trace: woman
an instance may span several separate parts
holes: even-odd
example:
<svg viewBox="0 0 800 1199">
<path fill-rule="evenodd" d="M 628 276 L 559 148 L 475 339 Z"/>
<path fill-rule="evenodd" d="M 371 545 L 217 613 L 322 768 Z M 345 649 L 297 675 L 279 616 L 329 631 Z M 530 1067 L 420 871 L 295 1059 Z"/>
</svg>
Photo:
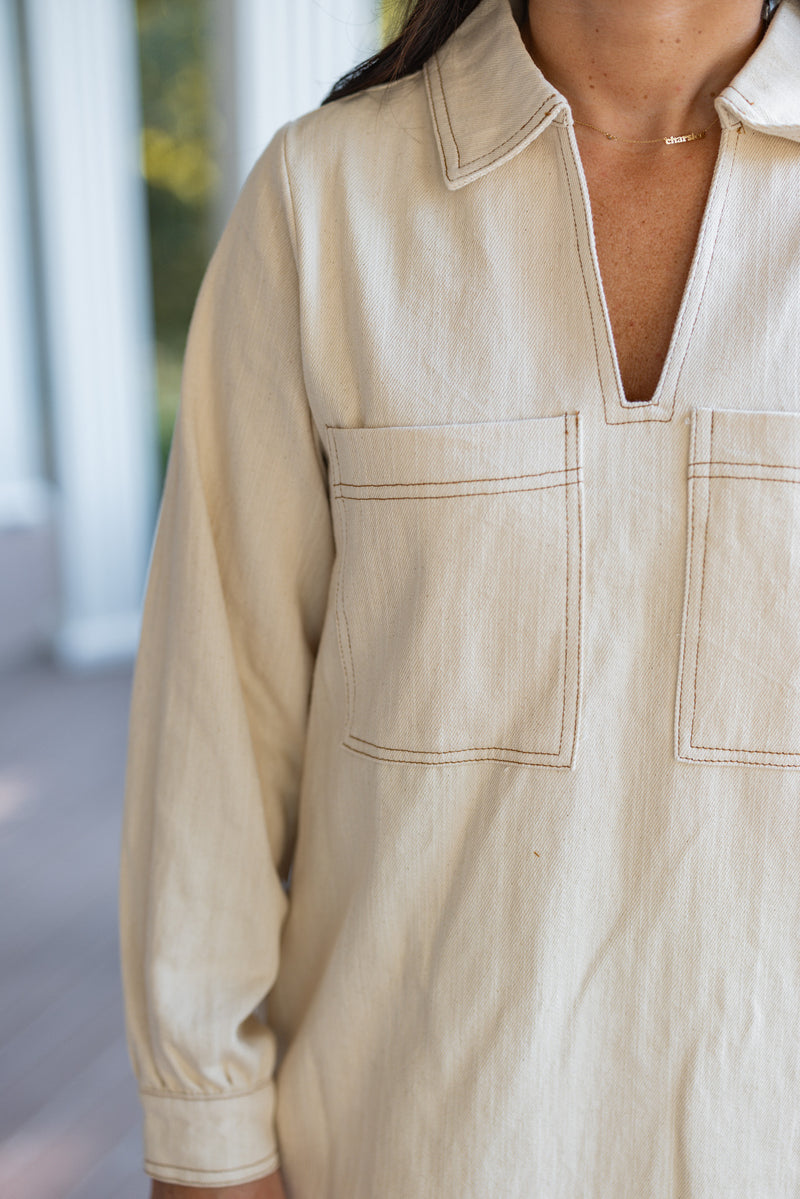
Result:
<svg viewBox="0 0 800 1199">
<path fill-rule="evenodd" d="M 142 1097 L 152 1194 L 354 1199 L 793 1196 L 800 1191 L 797 1016 L 800 807 L 800 492 L 800 3 L 783 0 L 773 17 L 757 0 L 535 0 L 515 11 L 506 0 L 418 0 L 397 43 L 340 86 L 329 104 L 280 130 L 252 170 L 209 266 L 189 330 L 181 404 L 152 563 L 133 701 L 119 900 L 129 1042 Z"/>
</svg>

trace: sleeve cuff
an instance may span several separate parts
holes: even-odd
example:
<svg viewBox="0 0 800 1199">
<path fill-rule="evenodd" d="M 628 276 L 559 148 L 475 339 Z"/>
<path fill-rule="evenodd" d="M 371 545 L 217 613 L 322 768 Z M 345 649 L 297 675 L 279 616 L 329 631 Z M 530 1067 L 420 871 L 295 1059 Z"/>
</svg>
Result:
<svg viewBox="0 0 800 1199">
<path fill-rule="evenodd" d="M 224 1187 L 258 1179 L 279 1169 L 280 1159 L 274 1125 L 275 1103 L 275 1084 L 271 1081 L 258 1089 L 244 1094 L 186 1095 L 139 1089 L 143 1115 L 144 1171 L 154 1179 L 199 1187 Z"/>
</svg>

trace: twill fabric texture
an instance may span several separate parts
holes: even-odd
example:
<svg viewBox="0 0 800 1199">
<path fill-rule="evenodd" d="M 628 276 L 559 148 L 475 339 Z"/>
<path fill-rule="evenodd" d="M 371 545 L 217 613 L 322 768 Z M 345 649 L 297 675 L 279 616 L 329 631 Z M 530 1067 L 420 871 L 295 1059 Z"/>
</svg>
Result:
<svg viewBox="0 0 800 1199">
<path fill-rule="evenodd" d="M 144 1112 L 144 1169 L 154 1178 L 186 1185 L 228 1187 L 282 1169 L 290 1199 L 647 1199 L 797 1198 L 800 1176 L 800 0 L 784 0 L 750 60 L 715 100 L 722 140 L 694 259 L 658 387 L 646 403 L 625 398 L 599 270 L 589 197 L 569 105 L 527 55 L 509 0 L 485 0 L 416 75 L 325 106 L 284 126 L 258 156 L 213 253 L 195 303 L 184 359 L 180 406 L 151 561 L 133 693 L 120 869 L 120 937 L 128 1045 Z"/>
</svg>

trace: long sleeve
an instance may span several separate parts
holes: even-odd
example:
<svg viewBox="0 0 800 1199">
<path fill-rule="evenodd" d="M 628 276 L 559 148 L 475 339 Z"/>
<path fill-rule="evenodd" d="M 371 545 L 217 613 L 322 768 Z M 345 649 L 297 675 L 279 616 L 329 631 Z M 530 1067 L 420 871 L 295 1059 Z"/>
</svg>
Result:
<svg viewBox="0 0 800 1199">
<path fill-rule="evenodd" d="M 264 1176 L 280 1164 L 274 1123 L 276 1039 L 268 1024 L 266 998 L 278 972 L 280 935 L 289 902 L 285 885 L 291 862 L 310 687 L 333 559 L 333 538 L 322 450 L 304 390 L 290 191 L 281 130 L 252 168 L 211 259 L 196 300 L 184 358 L 180 404 L 150 567 L 132 695 L 119 883 L 120 945 L 128 1047 L 143 1103 L 145 1171 L 156 1178 L 188 1185 L 227 1186 Z"/>
</svg>

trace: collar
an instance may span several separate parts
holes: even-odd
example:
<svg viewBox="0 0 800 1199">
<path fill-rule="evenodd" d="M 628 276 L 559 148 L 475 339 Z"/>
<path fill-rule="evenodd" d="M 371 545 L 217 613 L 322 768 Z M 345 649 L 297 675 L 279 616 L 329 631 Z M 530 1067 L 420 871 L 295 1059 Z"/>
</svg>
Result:
<svg viewBox="0 0 800 1199">
<path fill-rule="evenodd" d="M 573 120 L 567 99 L 550 84 L 528 53 L 518 29 L 525 9 L 524 0 L 483 0 L 425 65 L 424 74 L 445 180 L 450 189 L 458 188 L 482 176 L 520 152 L 557 118 L 569 125 Z M 800 141 L 800 0 L 782 0 L 756 50 L 714 102 L 723 127 L 741 123 L 756 131 Z"/>
</svg>

